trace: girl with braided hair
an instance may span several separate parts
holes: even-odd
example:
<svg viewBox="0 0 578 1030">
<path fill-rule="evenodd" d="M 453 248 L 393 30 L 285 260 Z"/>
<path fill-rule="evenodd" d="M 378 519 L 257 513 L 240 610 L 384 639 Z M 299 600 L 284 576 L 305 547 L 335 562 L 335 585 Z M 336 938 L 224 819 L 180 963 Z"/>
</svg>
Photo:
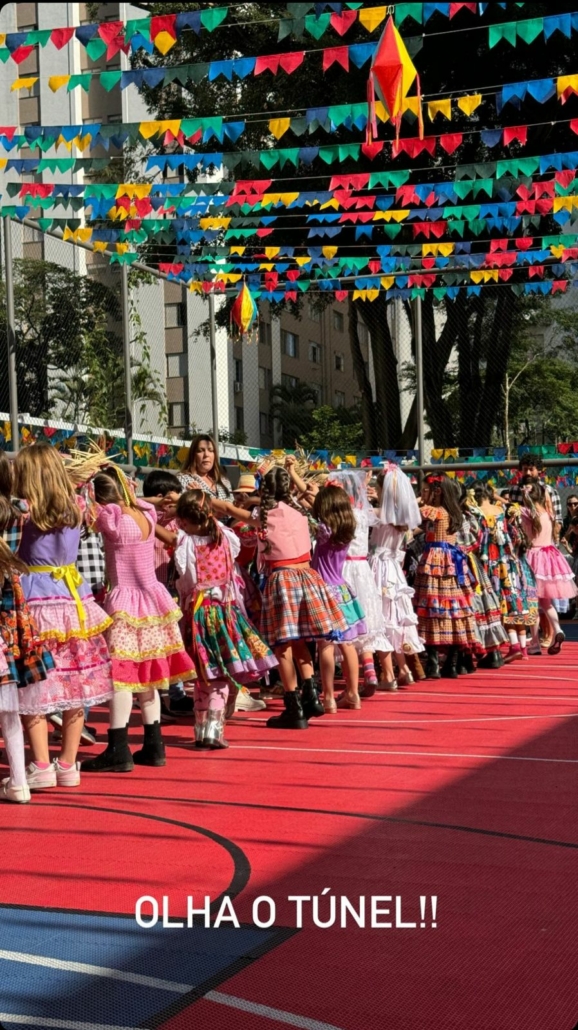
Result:
<svg viewBox="0 0 578 1030">
<path fill-rule="evenodd" d="M 176 512 L 180 531 L 175 556 L 175 565 L 179 578 L 177 583 L 182 610 L 185 614 L 185 643 L 196 667 L 198 678 L 195 684 L 195 743 L 197 748 L 219 750 L 229 747 L 224 739 L 224 731 L 229 689 L 240 690 L 244 684 L 256 681 L 277 665 L 277 661 L 244 613 L 234 565 L 242 544 L 234 532 L 218 522 L 213 513 L 210 496 L 200 490 L 192 490 L 180 496 Z"/>
<path fill-rule="evenodd" d="M 578 593 L 573 574 L 567 562 L 553 542 L 555 526 L 555 518 L 551 503 L 544 486 L 536 481 L 533 485 L 524 487 L 524 506 L 521 514 L 523 526 L 531 546 L 526 556 L 527 561 L 535 576 L 540 610 L 546 615 L 555 634 L 553 642 L 548 651 L 549 654 L 558 654 L 565 639 L 553 601 L 574 598 Z M 537 625 L 533 629 L 532 652 L 539 653 L 539 630 Z"/>
<path fill-rule="evenodd" d="M 266 575 L 261 620 L 262 635 L 275 652 L 285 693 L 284 699 L 285 711 L 267 722 L 269 727 L 284 729 L 307 729 L 307 718 L 325 714 L 313 681 L 313 667 L 306 641 L 339 641 L 347 631 L 347 624 L 339 606 L 321 577 L 311 567 L 311 541 L 308 515 L 292 499 L 290 476 L 284 468 L 274 468 L 265 475 L 261 489 L 260 528 L 258 544 L 260 564 Z M 294 662 L 298 664 L 302 680 L 302 692 L 297 691 L 297 677 Z"/>
</svg>

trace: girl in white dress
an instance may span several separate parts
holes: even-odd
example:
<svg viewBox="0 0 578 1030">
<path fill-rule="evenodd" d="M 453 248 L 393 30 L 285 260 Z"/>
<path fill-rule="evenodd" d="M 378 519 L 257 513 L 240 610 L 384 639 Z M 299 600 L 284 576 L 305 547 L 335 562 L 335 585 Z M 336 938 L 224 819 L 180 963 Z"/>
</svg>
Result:
<svg viewBox="0 0 578 1030">
<path fill-rule="evenodd" d="M 391 654 L 394 649 L 386 631 L 380 594 L 368 562 L 370 529 L 377 523 L 376 513 L 370 504 L 367 493 L 371 470 L 360 469 L 331 473 L 330 483 L 342 487 L 348 495 L 353 508 L 356 525 L 355 537 L 350 547 L 343 571 L 343 576 L 353 595 L 358 599 L 365 614 L 367 633 L 354 642 L 362 667 L 364 683 L 359 692 L 365 698 L 373 696 L 378 686 L 374 655 L 379 654 L 382 665 L 389 659 L 389 670 L 391 674 Z M 387 666 L 384 670 L 387 676 Z"/>
<path fill-rule="evenodd" d="M 413 589 L 408 586 L 403 570 L 404 552 L 404 541 L 409 531 L 416 529 L 421 523 L 421 514 L 408 476 L 396 465 L 387 464 L 384 470 L 377 476 L 377 489 L 378 499 L 377 522 L 372 533 L 369 563 L 380 594 L 386 634 L 392 644 L 399 670 L 398 681 L 394 680 L 393 673 L 387 678 L 387 689 L 396 690 L 399 682 L 406 686 L 414 681 L 407 664 L 405 654 L 420 654 L 426 647 L 418 635 L 417 624 L 418 620 L 412 605 Z"/>
</svg>

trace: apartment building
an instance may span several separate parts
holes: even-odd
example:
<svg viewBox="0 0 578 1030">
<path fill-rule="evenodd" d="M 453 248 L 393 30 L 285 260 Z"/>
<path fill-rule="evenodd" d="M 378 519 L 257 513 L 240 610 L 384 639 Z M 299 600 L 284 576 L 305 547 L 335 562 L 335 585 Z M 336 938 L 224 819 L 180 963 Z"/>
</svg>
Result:
<svg viewBox="0 0 578 1030">
<path fill-rule="evenodd" d="M 285 311 L 280 319 L 272 317 L 268 303 L 261 304 L 258 342 L 232 342 L 224 328 L 216 331 L 219 430 L 244 433 L 250 446 L 272 447 L 280 440 L 271 416 L 271 388 L 276 382 L 290 386 L 302 380 L 315 388 L 319 404 L 350 407 L 359 397 L 349 347 L 347 305 L 335 303 L 320 313 L 305 300 L 300 320 Z M 208 319 L 207 301 L 177 284 L 159 280 L 139 287 L 134 299 L 146 334 L 152 366 L 166 384 L 169 436 L 187 435 L 192 426 L 205 431 L 212 428 L 211 361 L 208 334 L 199 330 Z M 110 62 L 91 60 L 85 48 L 75 40 L 59 51 L 51 45 L 36 48 L 18 68 L 11 60 L 0 66 L 0 89 L 4 104 L 3 123 L 17 126 L 134 123 L 151 117 L 135 87 L 108 92 L 94 79 L 87 93 L 83 89 L 51 91 L 47 83 L 50 76 L 129 67 L 127 56 L 120 54 Z M 111 266 L 107 257 L 62 242 L 32 228 L 13 225 L 13 255 L 48 260 L 111 283 L 118 274 L 118 266 Z M 21 32 L 90 23 L 94 20 L 92 6 L 84 3 L 9 3 L 0 12 L 0 32 Z M 156 407 L 135 405 L 134 426 L 135 435 L 165 436 Z M 123 3 L 100 4 L 97 20 L 125 20 L 145 16 L 142 9 Z M 82 171 L 23 176 L 29 180 L 77 183 L 100 181 L 98 173 L 90 175 Z M 31 90 L 12 92 L 10 87 L 16 77 L 39 76 Z M 123 156 L 112 146 L 91 151 L 90 157 Z M 371 375 L 368 334 L 361 325 L 361 344 Z M 0 192 L 5 182 L 23 179 L 14 172 L 0 172 Z M 17 156 L 30 157 L 38 152 L 23 151 Z"/>
</svg>

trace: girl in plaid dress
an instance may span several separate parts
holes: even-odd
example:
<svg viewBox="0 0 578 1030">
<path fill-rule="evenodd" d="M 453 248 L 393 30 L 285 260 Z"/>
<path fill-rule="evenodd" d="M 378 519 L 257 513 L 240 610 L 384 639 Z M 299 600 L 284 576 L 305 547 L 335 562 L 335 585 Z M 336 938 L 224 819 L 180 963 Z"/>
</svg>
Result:
<svg viewBox="0 0 578 1030">
<path fill-rule="evenodd" d="M 313 680 L 313 665 L 306 641 L 340 641 L 348 627 L 339 605 L 322 579 L 311 567 L 311 542 L 307 514 L 293 501 L 289 473 L 278 467 L 268 472 L 263 481 L 261 495 L 259 544 L 259 562 L 266 576 L 261 621 L 261 633 L 277 657 L 284 691 L 285 712 L 267 721 L 270 728 L 307 729 L 307 717 L 324 715 Z M 302 680 L 302 692 L 297 691 L 297 677 L 294 661 L 298 664 Z"/>
<path fill-rule="evenodd" d="M 221 525 L 212 513 L 210 497 L 202 490 L 190 490 L 181 497 L 177 505 L 177 519 L 181 529 L 175 554 L 181 608 L 185 614 L 185 640 L 188 652 L 195 662 L 198 678 L 195 684 L 195 743 L 198 748 L 218 750 L 228 747 L 224 739 L 224 729 L 230 688 L 237 692 L 246 683 L 255 682 L 278 664 L 272 653 L 244 613 L 234 565 L 241 546 L 238 537 L 229 529 Z"/>
<path fill-rule="evenodd" d="M 449 478 L 442 476 L 427 476 L 422 495 L 422 519 L 429 524 L 426 533 L 426 544 L 418 566 L 415 585 L 419 632 L 426 644 L 428 655 L 427 678 L 439 678 L 439 649 L 448 651 L 443 674 L 448 678 L 457 678 L 458 651 L 469 652 L 479 650 L 473 595 L 474 582 L 464 554 L 456 545 L 455 539 L 462 526 L 463 518 L 454 486 Z"/>
</svg>

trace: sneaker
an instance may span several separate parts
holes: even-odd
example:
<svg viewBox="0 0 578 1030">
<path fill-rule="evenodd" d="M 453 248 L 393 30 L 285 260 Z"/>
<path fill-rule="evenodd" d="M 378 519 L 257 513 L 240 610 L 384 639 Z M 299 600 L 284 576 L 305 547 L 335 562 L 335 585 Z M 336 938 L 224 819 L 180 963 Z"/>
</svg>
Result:
<svg viewBox="0 0 578 1030">
<path fill-rule="evenodd" d="M 0 801 L 4 801 L 23 804 L 30 802 L 31 797 L 30 788 L 26 786 L 15 787 L 10 785 L 10 780 L 5 780 L 0 789 Z"/>
<path fill-rule="evenodd" d="M 80 785 L 81 780 L 80 773 L 80 762 L 75 763 L 70 769 L 65 769 L 61 767 L 58 759 L 54 759 L 54 771 L 58 787 L 74 787 Z"/>
<path fill-rule="evenodd" d="M 175 716 L 169 711 L 163 698 L 162 697 L 160 702 L 161 720 L 161 724 L 175 724 L 177 720 Z"/>
<path fill-rule="evenodd" d="M 248 712 L 255 712 L 265 710 L 267 706 L 264 701 L 253 698 L 249 691 L 245 688 L 238 691 L 238 692 L 235 704 L 235 711 Z"/>
<path fill-rule="evenodd" d="M 84 725 L 81 736 L 82 741 L 91 745 L 96 744 L 97 740 L 97 734 L 95 729 L 86 725 Z"/>
<path fill-rule="evenodd" d="M 27 782 L 28 786 L 31 791 L 51 788 L 57 785 L 56 771 L 53 764 L 44 770 L 40 770 L 33 761 L 27 768 Z M 9 784 L 9 780 L 4 780 L 3 785 Z"/>
<path fill-rule="evenodd" d="M 54 726 L 60 729 L 62 728 L 63 720 L 61 713 L 53 713 L 47 716 L 48 721 Z"/>
<path fill-rule="evenodd" d="M 169 699 L 169 708 L 170 714 L 178 716 L 192 714 L 194 707 L 193 699 L 184 694 L 180 697 Z"/>
</svg>

